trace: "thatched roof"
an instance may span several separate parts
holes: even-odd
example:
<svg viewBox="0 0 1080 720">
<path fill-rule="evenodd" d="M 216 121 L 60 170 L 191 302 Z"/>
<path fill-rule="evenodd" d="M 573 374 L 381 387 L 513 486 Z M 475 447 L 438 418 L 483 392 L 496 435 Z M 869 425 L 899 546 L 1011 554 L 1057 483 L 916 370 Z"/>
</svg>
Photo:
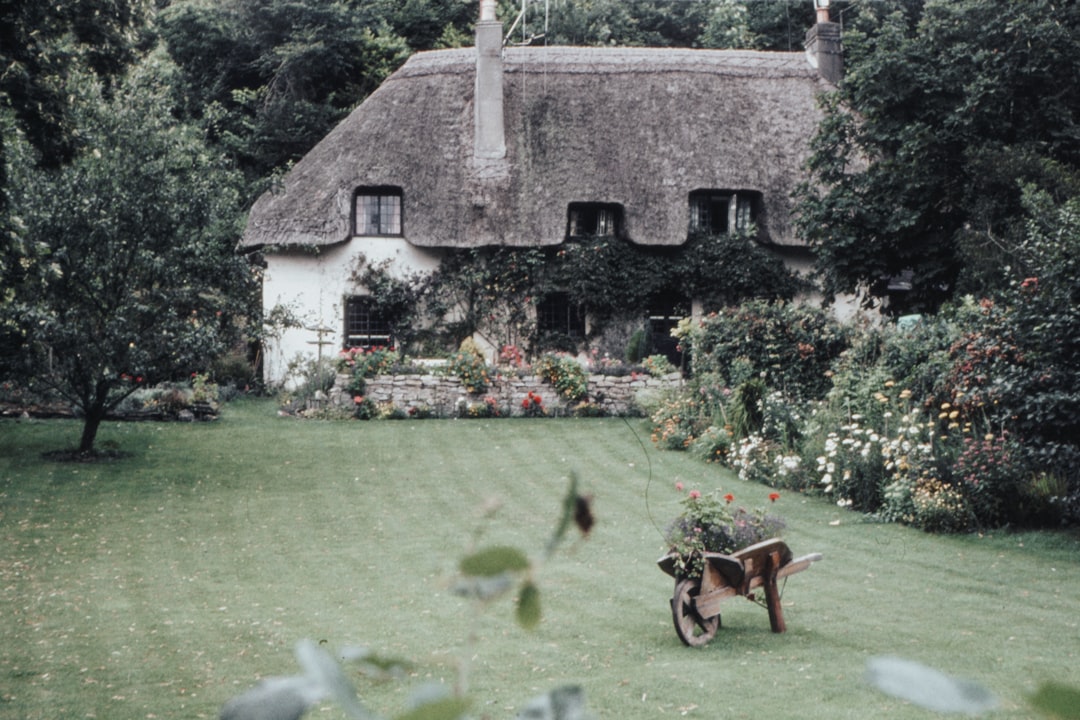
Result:
<svg viewBox="0 0 1080 720">
<path fill-rule="evenodd" d="M 803 53 L 655 49 L 507 48 L 504 53 L 506 159 L 478 164 L 473 157 L 473 112 L 475 53 L 472 48 L 415 54 L 290 171 L 281 189 L 265 194 L 253 205 L 243 245 L 326 245 L 348 240 L 351 232 L 351 202 L 360 186 L 399 186 L 403 191 L 404 238 L 413 245 L 431 247 L 558 244 L 564 240 L 569 202 L 619 203 L 624 207 L 625 235 L 637 244 L 681 244 L 687 237 L 689 192 L 700 189 L 755 190 L 762 193 L 769 240 L 783 244 L 795 243 L 790 220 L 793 191 L 800 180 L 810 138 L 820 117 L 814 97 L 825 88 Z"/>
</svg>

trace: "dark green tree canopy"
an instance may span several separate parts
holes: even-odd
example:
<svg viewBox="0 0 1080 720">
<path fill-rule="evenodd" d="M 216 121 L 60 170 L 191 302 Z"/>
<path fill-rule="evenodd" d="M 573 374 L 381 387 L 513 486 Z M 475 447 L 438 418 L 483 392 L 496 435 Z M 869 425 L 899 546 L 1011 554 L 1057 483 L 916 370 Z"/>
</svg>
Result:
<svg viewBox="0 0 1080 720">
<path fill-rule="evenodd" d="M 85 69 L 95 73 L 107 82 L 136 58 L 150 12 L 149 0 L 67 0 L 63 2 L 42 2 L 38 0 L 0 0 L 0 101 L 11 107 L 27 138 L 38 151 L 41 162 L 53 167 L 71 158 L 77 145 L 63 82 L 72 70 Z"/>
<path fill-rule="evenodd" d="M 238 180 L 206 146 L 199 130 L 175 122 L 166 86 L 168 65 L 151 60 L 105 98 L 100 83 L 86 75 L 75 75 L 68 84 L 83 143 L 71 162 L 58 169 L 39 169 L 31 162 L 18 162 L 11 170 L 12 209 L 21 219 L 20 239 L 26 248 L 21 261 L 8 267 L 5 280 L 15 289 L 9 301 L 0 306 L 0 326 L 18 329 L 26 371 L 79 407 L 86 419 L 79 451 L 91 452 L 98 425 L 108 411 L 139 386 L 199 370 L 227 347 L 254 277 L 234 249 L 241 219 Z M 14 156 L 27 159 L 28 149 Z"/>
<path fill-rule="evenodd" d="M 159 30 L 169 52 L 182 71 L 177 88 L 185 117 L 199 121 L 253 182 L 300 158 L 407 58 L 409 47 L 377 13 L 378 5 L 361 2 L 302 0 L 228 0 L 209 2 L 190 0 L 172 3 L 159 17 Z"/>
<path fill-rule="evenodd" d="M 815 182 L 806 185 L 800 223 L 803 234 L 817 247 L 820 267 L 830 291 L 847 293 L 866 286 L 879 298 L 887 293 L 886 279 L 908 274 L 913 288 L 892 304 L 893 311 L 933 309 L 957 291 L 983 289 L 1004 283 L 1003 269 L 1015 260 L 1014 249 L 1023 231 L 1021 182 L 1033 182 L 1056 194 L 1067 195 L 1077 188 L 1071 177 L 1080 164 L 1080 88 L 1074 81 L 1080 71 L 1080 5 L 1045 0 L 993 4 L 980 0 L 928 0 L 924 6 L 869 3 L 858 7 L 845 29 L 846 74 L 839 92 L 825 102 L 827 117 L 815 139 L 811 169 Z"/>
</svg>

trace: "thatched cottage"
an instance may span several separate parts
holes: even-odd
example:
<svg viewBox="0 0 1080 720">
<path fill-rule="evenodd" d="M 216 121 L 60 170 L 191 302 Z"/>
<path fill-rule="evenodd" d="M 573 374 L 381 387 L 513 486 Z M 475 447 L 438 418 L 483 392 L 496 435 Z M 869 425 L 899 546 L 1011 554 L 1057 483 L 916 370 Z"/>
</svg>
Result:
<svg viewBox="0 0 1080 720">
<path fill-rule="evenodd" d="M 412 56 L 288 173 L 281 188 L 262 195 L 252 208 L 242 245 L 265 248 L 264 310 L 286 306 L 305 321 L 305 328 L 286 329 L 266 347 L 265 376 L 270 383 L 283 381 L 290 358 L 357 345 L 387 343 L 386 332 L 364 302 L 365 288 L 356 287 L 350 273 L 359 254 L 374 262 L 389 259 L 403 271 L 434 269 L 447 249 L 492 245 L 559 245 L 575 234 L 614 233 L 638 245 L 679 246 L 695 226 L 719 231 L 752 221 L 759 230 L 759 241 L 781 252 L 799 249 L 792 222 L 793 198 L 820 114 L 816 97 L 839 78 L 839 28 L 825 16 L 808 34 L 807 53 L 671 49 L 552 47 L 504 47 L 501 23 L 494 18 L 494 2 L 483 1 L 475 48 L 422 52 Z"/>
</svg>

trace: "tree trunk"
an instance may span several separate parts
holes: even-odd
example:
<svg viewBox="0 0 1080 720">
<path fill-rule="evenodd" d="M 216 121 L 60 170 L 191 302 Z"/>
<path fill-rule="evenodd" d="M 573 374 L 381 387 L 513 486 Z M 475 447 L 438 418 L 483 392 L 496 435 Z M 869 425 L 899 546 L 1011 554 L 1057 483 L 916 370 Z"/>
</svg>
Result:
<svg viewBox="0 0 1080 720">
<path fill-rule="evenodd" d="M 93 452 L 94 444 L 99 427 L 105 416 L 106 412 L 103 403 L 95 403 L 92 406 L 85 408 L 84 424 L 79 446 L 78 451 L 81 454 L 88 454 Z"/>
</svg>

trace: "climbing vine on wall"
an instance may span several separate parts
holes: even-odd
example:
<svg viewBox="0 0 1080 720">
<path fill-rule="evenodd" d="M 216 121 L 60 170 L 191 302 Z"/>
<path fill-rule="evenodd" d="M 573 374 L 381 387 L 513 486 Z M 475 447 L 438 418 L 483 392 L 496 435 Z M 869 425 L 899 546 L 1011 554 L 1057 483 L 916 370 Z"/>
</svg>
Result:
<svg viewBox="0 0 1080 720">
<path fill-rule="evenodd" d="M 800 281 L 785 267 L 779 257 L 754 241 L 750 234 L 714 235 L 696 234 L 677 247 L 642 246 L 614 236 L 588 237 L 549 247 L 482 247 L 450 251 L 435 272 L 399 277 L 391 276 L 388 264 L 365 264 L 353 277 L 371 292 L 378 308 L 390 320 L 400 338 L 420 338 L 422 318 L 441 335 L 442 343 L 450 349 L 477 331 L 496 343 L 529 347 L 534 353 L 544 350 L 537 335 L 534 308 L 548 293 L 565 292 L 569 303 L 585 307 L 590 321 L 590 337 L 598 336 L 614 323 L 639 322 L 659 300 L 675 297 L 700 300 L 707 312 L 752 298 L 791 299 L 800 290 Z"/>
</svg>

